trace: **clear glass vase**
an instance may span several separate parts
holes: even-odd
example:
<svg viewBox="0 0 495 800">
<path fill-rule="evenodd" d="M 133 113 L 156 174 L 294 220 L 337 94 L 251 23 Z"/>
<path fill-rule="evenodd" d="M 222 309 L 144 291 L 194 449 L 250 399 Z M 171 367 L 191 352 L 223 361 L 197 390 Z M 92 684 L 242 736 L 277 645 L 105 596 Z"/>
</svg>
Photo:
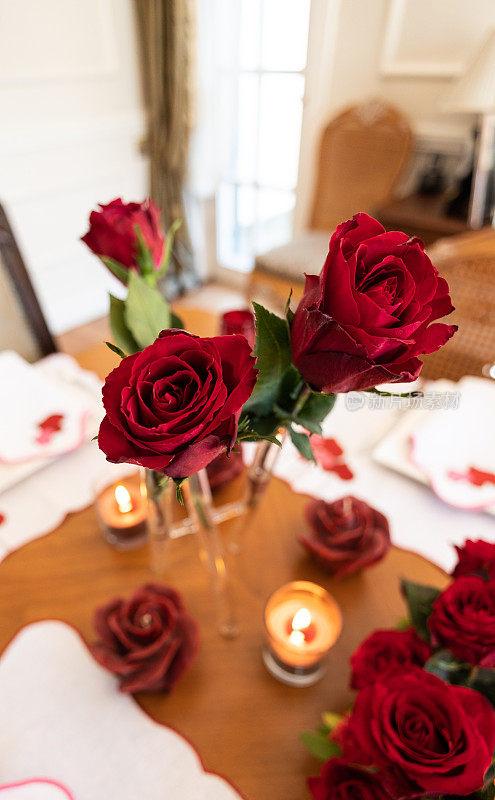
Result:
<svg viewBox="0 0 495 800">
<path fill-rule="evenodd" d="M 195 533 L 198 538 L 201 559 L 210 574 L 211 585 L 215 600 L 218 632 L 225 638 L 232 638 L 238 634 L 238 624 L 234 608 L 231 580 L 226 563 L 212 503 L 210 487 L 205 469 L 187 479 L 182 488 L 187 514 L 176 498 L 176 488 L 174 482 L 162 474 L 152 470 L 146 470 L 146 482 L 149 510 L 148 523 L 152 570 L 161 576 L 169 568 L 171 540 L 185 534 Z"/>
<path fill-rule="evenodd" d="M 242 513 L 233 525 L 228 544 L 229 551 L 236 554 L 241 552 L 244 539 L 256 516 L 259 505 L 273 474 L 274 468 L 281 451 L 286 432 L 285 428 L 280 428 L 275 436 L 280 444 L 267 441 L 262 441 L 257 444 L 253 461 L 248 470 L 244 492 L 240 506 Z"/>
</svg>

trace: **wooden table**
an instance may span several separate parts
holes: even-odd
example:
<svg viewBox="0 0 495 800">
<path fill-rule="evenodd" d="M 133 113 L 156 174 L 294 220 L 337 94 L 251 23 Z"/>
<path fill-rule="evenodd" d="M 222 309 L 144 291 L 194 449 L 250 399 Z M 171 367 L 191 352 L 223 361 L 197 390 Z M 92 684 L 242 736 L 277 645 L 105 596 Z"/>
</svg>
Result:
<svg viewBox="0 0 495 800">
<path fill-rule="evenodd" d="M 190 536 L 172 542 L 167 567 L 159 579 L 171 583 L 183 593 L 189 608 L 201 625 L 202 642 L 198 658 L 171 695 L 137 695 L 136 700 L 152 717 L 177 729 L 197 747 L 207 768 L 228 777 L 249 800 L 300 800 L 307 796 L 305 778 L 319 769 L 319 765 L 303 748 L 298 733 L 317 727 L 322 710 L 343 710 L 353 697 L 348 688 L 350 654 L 366 635 L 377 627 L 393 626 L 405 609 L 397 587 L 400 576 L 444 587 L 447 579 L 441 570 L 416 555 L 393 548 L 379 565 L 341 582 L 332 581 L 308 559 L 296 539 L 304 527 L 303 510 L 308 498 L 293 493 L 287 484 L 273 478 L 261 505 L 257 520 L 248 534 L 243 554 L 230 560 L 241 627 L 240 637 L 228 642 L 217 635 L 207 575 L 199 561 L 195 539 Z M 2 650 L 22 626 L 39 619 L 58 618 L 74 625 L 88 642 L 93 639 L 92 617 L 95 607 L 117 594 L 126 595 L 144 582 L 159 578 L 150 572 L 148 547 L 127 553 L 117 553 L 102 540 L 92 507 L 69 516 L 56 531 L 23 547 L 0 564 L 0 646 Z M 281 685 L 267 674 L 261 660 L 262 612 L 266 595 L 282 584 L 295 578 L 312 580 L 325 586 L 335 596 L 343 612 L 344 626 L 341 638 L 332 650 L 327 675 L 315 686 L 300 690 Z M 80 361 L 103 374 L 113 362 L 113 355 L 102 347 L 81 354 Z M 217 499 L 221 503 L 240 490 L 239 479 Z M 191 330 L 200 318 L 193 314 L 187 319 Z"/>
</svg>

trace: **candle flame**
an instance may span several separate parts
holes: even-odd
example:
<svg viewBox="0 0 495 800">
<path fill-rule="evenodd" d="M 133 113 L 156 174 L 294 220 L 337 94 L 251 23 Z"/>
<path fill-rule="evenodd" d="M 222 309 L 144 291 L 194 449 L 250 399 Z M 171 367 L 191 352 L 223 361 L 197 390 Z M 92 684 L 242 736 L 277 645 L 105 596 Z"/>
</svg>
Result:
<svg viewBox="0 0 495 800">
<path fill-rule="evenodd" d="M 303 608 L 297 611 L 292 620 L 291 624 L 292 630 L 289 636 L 289 641 L 296 646 L 302 646 L 306 640 L 304 632 L 311 624 L 311 615 L 308 609 Z"/>
<path fill-rule="evenodd" d="M 300 631 L 308 627 L 311 623 L 311 615 L 308 609 L 302 608 L 298 611 L 297 611 L 292 620 L 292 627 L 293 631 Z"/>
<path fill-rule="evenodd" d="M 121 513 L 126 513 L 131 511 L 133 507 L 130 494 L 124 485 L 120 484 L 115 487 L 114 493 L 116 501 L 118 508 Z"/>
</svg>

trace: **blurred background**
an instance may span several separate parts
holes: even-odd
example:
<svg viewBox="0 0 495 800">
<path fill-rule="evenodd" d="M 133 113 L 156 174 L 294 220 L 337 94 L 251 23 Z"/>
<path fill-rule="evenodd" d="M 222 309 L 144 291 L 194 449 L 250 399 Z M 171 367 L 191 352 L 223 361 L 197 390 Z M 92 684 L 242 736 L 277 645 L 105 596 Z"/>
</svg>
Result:
<svg viewBox="0 0 495 800">
<path fill-rule="evenodd" d="M 249 298 L 261 293 L 270 304 L 283 303 L 288 285 L 301 283 L 303 270 L 317 272 L 322 265 L 330 233 L 339 221 L 362 209 L 375 214 L 387 228 L 399 228 L 422 237 L 430 247 L 492 223 L 490 115 L 495 111 L 495 5 L 492 0 L 331 0 L 43 0 L 2 0 L 0 7 L 0 196 L 49 329 L 56 336 L 107 314 L 106 289 L 122 290 L 78 239 L 86 230 L 89 210 L 120 195 L 125 201 L 140 200 L 150 193 L 163 210 L 164 225 L 183 217 L 167 288 L 171 298 L 203 289 L 208 307 L 231 290 Z M 479 178 L 477 206 L 473 207 L 474 176 Z"/>
</svg>

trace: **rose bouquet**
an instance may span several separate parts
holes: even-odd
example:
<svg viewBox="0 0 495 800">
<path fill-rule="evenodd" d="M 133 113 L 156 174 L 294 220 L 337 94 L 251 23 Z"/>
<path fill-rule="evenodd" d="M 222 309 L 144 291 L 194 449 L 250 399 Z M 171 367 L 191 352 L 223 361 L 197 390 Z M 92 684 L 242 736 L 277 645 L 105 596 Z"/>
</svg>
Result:
<svg viewBox="0 0 495 800">
<path fill-rule="evenodd" d="M 189 516 L 196 529 L 214 529 L 205 468 L 218 456 L 230 453 L 238 441 L 261 441 L 264 449 L 255 460 L 255 471 L 266 479 L 269 448 L 280 445 L 281 432 L 286 430 L 303 457 L 313 459 L 309 435 L 322 433 L 321 423 L 335 403 L 336 394 L 354 389 L 376 391 L 377 383 L 413 381 L 422 369 L 418 356 L 436 350 L 452 336 L 456 327 L 433 322 L 453 310 L 446 284 L 428 258 L 421 242 L 398 232 L 387 233 L 377 221 L 363 213 L 340 225 L 332 236 L 328 255 L 320 276 L 308 276 L 303 297 L 294 314 L 288 301 L 285 316 L 281 318 L 256 303 L 256 367 L 247 338 L 238 334 L 203 338 L 187 333 L 156 286 L 170 260 L 175 224 L 164 238 L 159 227 L 159 212 L 152 202 L 123 204 L 119 199 L 91 213 L 89 231 L 82 239 L 129 289 L 125 301 L 110 296 L 110 321 L 116 345 L 109 344 L 123 359 L 106 380 L 103 392 L 105 412 L 97 441 L 110 462 L 137 464 L 147 469 L 149 495 L 154 501 L 156 528 L 170 527 L 170 514 L 159 507 L 158 498 L 175 482 L 179 497 L 185 480 L 194 496 L 189 503 Z M 227 573 L 217 545 L 210 549 L 209 563 L 218 580 Z M 256 483 L 246 505 L 253 510 L 266 483 Z"/>
<path fill-rule="evenodd" d="M 288 431 L 292 442 L 304 458 L 315 461 L 310 437 L 322 435 L 322 422 L 334 406 L 337 394 L 356 390 L 382 393 L 376 387 L 383 383 L 407 383 L 418 379 L 422 365 L 419 356 L 439 349 L 455 332 L 456 326 L 435 322 L 453 310 L 446 281 L 441 278 L 425 252 L 423 242 L 400 232 L 387 232 L 378 221 L 363 212 L 337 227 L 330 240 L 329 251 L 320 275 L 307 275 L 303 297 L 293 313 L 288 299 L 284 319 L 254 302 L 256 318 L 256 354 L 259 373 L 255 389 L 242 410 L 240 428 L 267 440 L 280 439 Z M 270 444 L 260 444 L 249 478 L 245 506 L 248 512 L 240 522 L 247 528 L 269 479 Z M 237 529 L 233 549 L 238 550 L 242 533 Z"/>
<path fill-rule="evenodd" d="M 386 232 L 381 223 L 361 212 L 339 226 L 331 238 L 327 257 L 320 275 L 307 275 L 303 296 L 294 314 L 287 303 L 285 320 L 255 303 L 256 323 L 256 354 L 259 377 L 254 391 L 243 410 L 242 420 L 248 420 L 250 428 L 262 435 L 273 435 L 280 426 L 287 428 L 294 444 L 304 457 L 313 458 L 308 434 L 321 434 L 321 423 L 334 405 L 337 394 L 354 390 L 375 391 L 378 384 L 412 382 L 419 376 L 422 364 L 418 356 L 438 350 L 454 333 L 457 327 L 435 322 L 453 310 L 447 283 L 439 274 L 424 251 L 424 243 L 401 232 Z"/>
<path fill-rule="evenodd" d="M 459 561 L 453 573 L 453 582 L 443 591 L 405 581 L 402 585 L 410 616 L 404 629 L 374 631 L 351 656 L 351 688 L 359 690 L 354 707 L 348 715 L 325 714 L 318 733 L 303 734 L 303 739 L 311 751 L 326 762 L 319 776 L 308 780 L 314 800 L 361 796 L 397 799 L 435 795 L 449 797 L 472 795 L 490 799 L 494 798 L 495 697 L 495 544 L 468 541 L 458 550 Z"/>
</svg>

